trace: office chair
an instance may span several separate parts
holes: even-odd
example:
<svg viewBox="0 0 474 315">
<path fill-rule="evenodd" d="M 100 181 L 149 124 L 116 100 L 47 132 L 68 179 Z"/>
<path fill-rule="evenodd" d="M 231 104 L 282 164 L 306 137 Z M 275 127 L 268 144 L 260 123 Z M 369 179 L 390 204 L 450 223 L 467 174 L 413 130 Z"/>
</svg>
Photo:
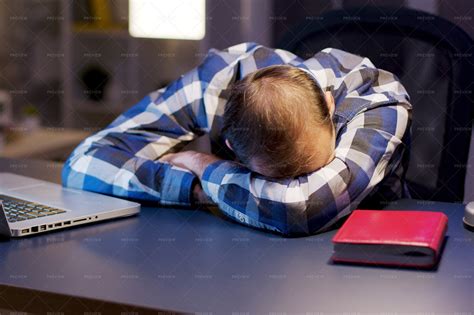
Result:
<svg viewBox="0 0 474 315">
<path fill-rule="evenodd" d="M 289 31 L 277 46 L 294 53 L 304 59 L 310 58 L 316 52 L 327 47 L 339 48 L 368 58 L 378 67 L 396 74 L 409 93 L 413 107 L 411 149 L 407 154 L 408 164 L 406 179 L 411 197 L 417 199 L 459 202 L 463 200 L 464 188 L 473 116 L 474 46 L 473 40 L 461 28 L 446 20 L 434 15 L 406 8 L 385 8 L 366 7 L 332 11 L 315 18 L 308 18 L 299 25 Z"/>
</svg>

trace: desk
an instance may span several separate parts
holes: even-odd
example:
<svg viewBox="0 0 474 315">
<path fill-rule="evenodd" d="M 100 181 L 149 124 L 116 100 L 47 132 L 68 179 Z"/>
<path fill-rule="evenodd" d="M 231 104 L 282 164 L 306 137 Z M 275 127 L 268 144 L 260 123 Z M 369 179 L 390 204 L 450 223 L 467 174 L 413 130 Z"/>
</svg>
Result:
<svg viewBox="0 0 474 315">
<path fill-rule="evenodd" d="M 46 128 L 42 127 L 37 130 L 29 132 L 28 131 L 16 132 L 14 139 L 5 146 L 0 152 L 2 157 L 19 159 L 24 158 L 34 158 L 48 160 L 65 160 L 73 149 L 83 140 L 90 135 L 90 132 L 80 130 L 60 128 Z"/>
<path fill-rule="evenodd" d="M 143 207 L 140 216 L 40 235 L 33 237 L 0 242 L 0 284 L 41 290 L 75 296 L 87 297 L 154 308 L 187 312 L 212 312 L 216 314 L 239 312 L 259 313 L 352 312 L 371 312 L 412 313 L 416 312 L 453 313 L 473 312 L 474 308 L 474 234 L 464 229 L 461 222 L 464 205 L 410 200 L 401 200 L 386 206 L 393 209 L 430 209 L 442 211 L 449 216 L 448 237 L 438 269 L 431 271 L 338 265 L 329 262 L 332 250 L 331 239 L 336 231 L 304 238 L 288 239 L 268 234 L 225 221 L 207 212 L 181 209 Z M 60 163 L 17 161 L 0 158 L 0 171 L 9 171 L 59 181 Z"/>
</svg>

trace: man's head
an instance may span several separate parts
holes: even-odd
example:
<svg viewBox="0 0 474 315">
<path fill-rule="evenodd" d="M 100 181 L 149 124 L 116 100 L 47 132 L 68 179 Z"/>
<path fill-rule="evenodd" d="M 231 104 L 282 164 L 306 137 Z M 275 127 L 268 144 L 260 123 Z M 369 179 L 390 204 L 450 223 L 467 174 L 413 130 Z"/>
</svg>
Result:
<svg viewBox="0 0 474 315">
<path fill-rule="evenodd" d="M 293 177 L 313 171 L 327 164 L 334 157 L 335 139 L 335 133 L 332 117 L 334 110 L 334 100 L 330 92 L 323 92 L 310 74 L 296 67 L 287 65 L 278 65 L 264 68 L 249 74 L 241 80 L 234 83 L 231 88 L 231 94 L 225 109 L 223 132 L 227 145 L 235 154 L 237 158 L 250 169 L 266 176 L 278 178 L 285 177 Z"/>
</svg>

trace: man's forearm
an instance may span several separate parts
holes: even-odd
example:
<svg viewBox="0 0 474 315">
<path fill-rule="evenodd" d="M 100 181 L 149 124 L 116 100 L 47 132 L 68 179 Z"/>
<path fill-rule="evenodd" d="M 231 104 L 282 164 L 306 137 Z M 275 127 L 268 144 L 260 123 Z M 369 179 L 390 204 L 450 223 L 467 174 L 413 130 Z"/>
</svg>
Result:
<svg viewBox="0 0 474 315">
<path fill-rule="evenodd" d="M 168 154 L 161 157 L 160 161 L 169 163 L 188 170 L 195 174 L 198 179 L 194 181 L 191 191 L 191 204 L 194 206 L 202 206 L 208 208 L 216 206 L 214 202 L 210 199 L 202 189 L 201 180 L 205 169 L 210 164 L 221 159 L 213 155 L 192 151 L 183 151 L 181 152 Z"/>
<path fill-rule="evenodd" d="M 118 147 L 110 145 L 105 145 L 97 141 L 90 144 L 84 143 L 74 151 L 64 164 L 62 172 L 62 184 L 67 187 L 81 189 L 95 192 L 140 200 L 150 200 L 169 205 L 189 205 L 192 180 L 196 178 L 190 171 L 177 168 L 172 165 L 160 163 L 137 156 Z M 108 139 L 106 135 L 103 139 Z"/>
</svg>

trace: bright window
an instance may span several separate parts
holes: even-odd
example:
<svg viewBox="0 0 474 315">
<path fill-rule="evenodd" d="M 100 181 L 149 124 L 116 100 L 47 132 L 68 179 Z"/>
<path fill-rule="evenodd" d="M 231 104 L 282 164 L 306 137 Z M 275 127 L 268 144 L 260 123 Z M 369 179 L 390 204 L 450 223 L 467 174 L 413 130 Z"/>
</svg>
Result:
<svg viewBox="0 0 474 315">
<path fill-rule="evenodd" d="M 134 37 L 157 38 L 182 39 L 197 40 L 202 39 L 205 35 L 205 0 L 129 0 L 129 33 Z"/>
</svg>

